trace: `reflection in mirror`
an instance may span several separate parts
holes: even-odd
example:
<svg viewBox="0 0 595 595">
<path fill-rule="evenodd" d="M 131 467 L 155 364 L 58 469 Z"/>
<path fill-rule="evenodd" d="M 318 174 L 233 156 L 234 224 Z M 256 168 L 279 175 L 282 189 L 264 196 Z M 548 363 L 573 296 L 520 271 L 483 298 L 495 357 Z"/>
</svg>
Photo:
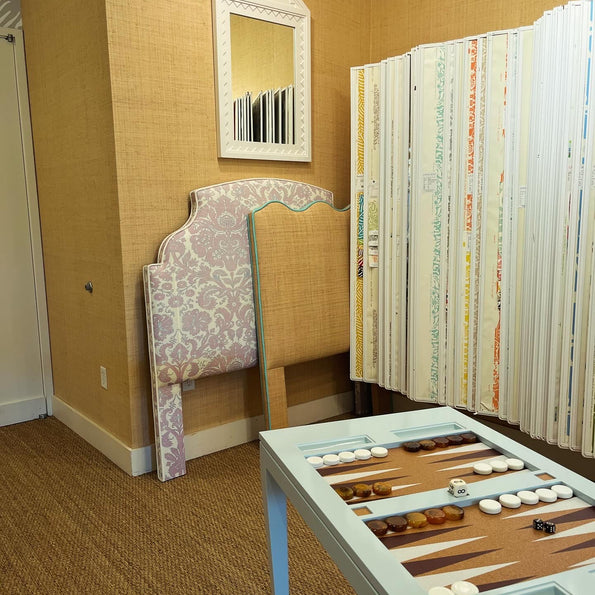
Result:
<svg viewBox="0 0 595 595">
<path fill-rule="evenodd" d="M 234 139 L 248 141 L 294 144 L 294 29 L 289 26 L 270 22 L 231 13 L 230 19 L 232 88 L 234 116 Z"/>
<path fill-rule="evenodd" d="M 310 97 L 310 14 L 302 0 L 213 0 L 213 13 L 219 156 L 226 157 L 296 161 L 311 161 Z"/>
</svg>

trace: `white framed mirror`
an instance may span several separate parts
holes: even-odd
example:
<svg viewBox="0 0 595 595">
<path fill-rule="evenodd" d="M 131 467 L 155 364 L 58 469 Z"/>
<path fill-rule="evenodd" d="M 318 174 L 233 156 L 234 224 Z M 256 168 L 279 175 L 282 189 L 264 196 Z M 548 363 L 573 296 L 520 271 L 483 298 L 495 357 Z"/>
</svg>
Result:
<svg viewBox="0 0 595 595">
<path fill-rule="evenodd" d="M 213 18 L 218 140 L 219 157 L 270 160 L 311 161 L 310 22 L 310 12 L 301 0 L 213 0 Z"/>
</svg>

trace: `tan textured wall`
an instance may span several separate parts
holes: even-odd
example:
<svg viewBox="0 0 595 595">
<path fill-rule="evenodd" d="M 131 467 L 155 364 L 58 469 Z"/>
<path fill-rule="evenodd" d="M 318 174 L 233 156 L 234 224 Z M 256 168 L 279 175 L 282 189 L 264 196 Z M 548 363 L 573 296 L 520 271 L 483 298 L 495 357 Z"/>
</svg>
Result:
<svg viewBox="0 0 595 595">
<path fill-rule="evenodd" d="M 214 78 L 210 1 L 155 0 L 151 2 L 106 1 L 117 161 L 122 250 L 125 290 L 125 311 L 130 377 L 130 404 L 134 447 L 152 441 L 148 371 L 141 270 L 143 265 L 154 261 L 160 241 L 185 221 L 188 213 L 187 195 L 192 188 L 248 177 L 284 177 L 314 184 L 333 190 L 339 207 L 349 203 L 349 68 L 365 59 L 369 47 L 367 2 L 349 0 L 338 5 L 320 0 L 307 0 L 312 18 L 312 163 L 294 163 L 217 159 Z M 185 427 L 190 431 L 260 413 L 257 374 L 250 371 L 199 381 L 195 392 L 185 395 Z M 336 361 L 310 364 L 307 373 L 287 397 L 291 403 L 348 390 L 348 368 L 343 357 L 339 374 Z"/>
<path fill-rule="evenodd" d="M 154 261 L 161 240 L 185 221 L 188 213 L 188 194 L 191 189 L 234 179 L 264 176 L 292 178 L 332 189 L 339 207 L 348 204 L 349 174 L 349 67 L 368 57 L 368 2 L 350 0 L 337 7 L 322 0 L 308 1 L 312 16 L 312 50 L 313 160 L 310 164 L 218 159 L 216 151 L 215 105 L 210 1 L 203 0 L 163 0 L 131 2 L 123 0 L 22 0 L 48 292 L 48 304 L 56 395 L 130 446 L 143 446 L 153 441 L 141 267 Z M 191 431 L 258 414 L 261 410 L 256 369 L 198 382 L 196 391 L 185 396 L 185 425 Z M 345 357 L 290 371 L 289 403 L 297 403 L 349 389 Z M 99 387 L 99 364 L 108 369 L 108 391 Z M 86 280 L 92 280 L 96 289 L 91 296 L 82 289 Z"/>
<path fill-rule="evenodd" d="M 497 30 L 530 25 L 547 10 L 566 3 L 560 0 L 527 0 L 520 2 L 508 0 L 423 0 L 419 2 L 408 0 L 373 0 L 370 26 L 371 30 L 370 61 L 375 62 L 388 57 L 400 55 L 421 44 L 446 41 Z"/>
<path fill-rule="evenodd" d="M 45 267 L 55 394 L 128 444 L 132 439 L 130 418 L 123 266 L 120 242 L 118 201 L 105 6 L 101 0 L 89 0 L 83 3 L 73 0 L 23 0 L 22 5 Z M 108 369 L 108 391 L 103 390 L 99 383 L 99 364 Z M 89 279 L 95 287 L 92 296 L 83 289 Z"/>
</svg>

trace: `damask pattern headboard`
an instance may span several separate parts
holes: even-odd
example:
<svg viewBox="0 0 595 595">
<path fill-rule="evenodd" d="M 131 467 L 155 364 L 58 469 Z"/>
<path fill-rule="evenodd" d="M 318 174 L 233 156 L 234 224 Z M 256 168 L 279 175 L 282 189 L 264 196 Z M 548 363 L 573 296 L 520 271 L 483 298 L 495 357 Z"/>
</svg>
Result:
<svg viewBox="0 0 595 595">
<path fill-rule="evenodd" d="M 315 201 L 324 201 L 332 204 L 332 192 L 307 184 L 288 180 L 264 178 L 232 181 L 191 191 L 191 213 L 186 223 L 163 240 L 155 264 L 146 265 L 143 269 L 158 477 L 162 482 L 186 473 L 182 408 L 181 385 L 184 381 L 251 367 L 257 365 L 257 350 L 252 278 L 246 216 L 254 209 L 270 201 L 280 201 L 294 208 L 301 208 Z"/>
</svg>

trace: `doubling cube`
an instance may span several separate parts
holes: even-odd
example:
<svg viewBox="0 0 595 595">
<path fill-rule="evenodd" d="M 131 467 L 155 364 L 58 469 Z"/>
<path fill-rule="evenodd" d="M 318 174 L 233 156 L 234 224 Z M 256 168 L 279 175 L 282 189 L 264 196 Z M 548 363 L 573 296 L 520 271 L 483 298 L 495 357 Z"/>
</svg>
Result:
<svg viewBox="0 0 595 595">
<path fill-rule="evenodd" d="M 454 478 L 449 482 L 449 486 L 448 491 L 454 496 L 458 498 L 467 496 L 468 492 L 467 485 L 465 481 L 459 478 Z"/>
<path fill-rule="evenodd" d="M 541 519 L 538 518 L 533 520 L 533 528 L 537 530 L 543 530 L 544 528 L 544 521 Z"/>
</svg>

